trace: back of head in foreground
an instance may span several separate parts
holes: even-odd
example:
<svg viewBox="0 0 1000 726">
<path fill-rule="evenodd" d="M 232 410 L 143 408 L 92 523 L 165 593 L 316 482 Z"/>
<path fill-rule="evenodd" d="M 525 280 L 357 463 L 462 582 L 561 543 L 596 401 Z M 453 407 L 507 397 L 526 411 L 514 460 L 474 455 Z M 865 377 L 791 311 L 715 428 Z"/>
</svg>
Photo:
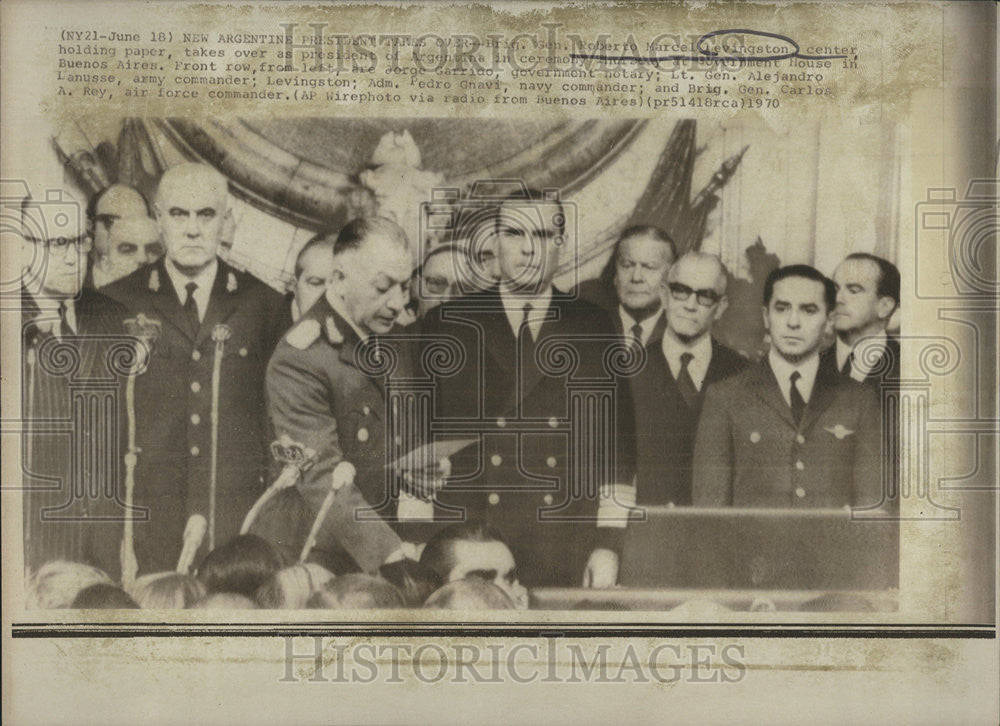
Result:
<svg viewBox="0 0 1000 726">
<path fill-rule="evenodd" d="M 342 610 L 392 609 L 405 607 L 404 599 L 397 588 L 387 581 L 381 578 L 359 573 L 349 573 L 329 581 L 310 598 L 308 605 L 313 609 Z"/>
<path fill-rule="evenodd" d="M 280 555 L 270 543 L 256 535 L 240 535 L 209 553 L 199 567 L 197 576 L 204 584 L 209 593 L 233 593 L 253 598 L 258 588 L 283 565 Z"/>
<path fill-rule="evenodd" d="M 29 577 L 26 590 L 26 609 L 37 609 L 70 608 L 79 592 L 93 584 L 104 584 L 113 585 L 111 578 L 103 571 L 95 567 L 81 563 L 62 560 L 55 560 L 46 563 Z"/>
</svg>

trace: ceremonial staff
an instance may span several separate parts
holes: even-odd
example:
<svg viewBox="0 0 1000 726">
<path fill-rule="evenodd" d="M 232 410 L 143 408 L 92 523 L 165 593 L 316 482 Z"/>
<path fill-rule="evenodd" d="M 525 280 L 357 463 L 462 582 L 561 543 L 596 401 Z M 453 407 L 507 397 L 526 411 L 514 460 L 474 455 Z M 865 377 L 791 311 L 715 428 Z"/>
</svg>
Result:
<svg viewBox="0 0 1000 726">
<path fill-rule="evenodd" d="M 356 469 L 350 462 L 340 461 L 331 474 L 331 488 L 324 499 L 301 552 L 298 562 L 304 564 L 315 545 L 319 531 L 334 501 L 337 492 L 346 485 L 353 483 L 356 475 Z"/>
<path fill-rule="evenodd" d="M 124 324 L 127 334 L 135 338 L 135 351 L 130 372 L 126 382 L 127 448 L 124 460 L 126 469 L 125 492 L 125 501 L 126 515 L 120 557 L 123 588 L 128 589 L 133 584 L 138 570 L 138 565 L 134 549 L 134 506 L 135 472 L 139 450 L 136 443 L 135 383 L 137 376 L 146 371 L 153 346 L 161 334 L 162 326 L 160 321 L 148 318 L 140 313 L 137 317 L 125 320 Z"/>
<path fill-rule="evenodd" d="M 212 378 L 211 411 L 211 443 L 210 466 L 209 510 L 208 527 L 209 547 L 211 551 L 215 546 L 215 526 L 218 454 L 219 402 L 221 379 L 221 368 L 225 345 L 226 341 L 231 337 L 232 332 L 228 325 L 219 323 L 212 328 L 211 338 L 215 342 Z"/>
<path fill-rule="evenodd" d="M 188 574 L 204 538 L 207 528 L 206 518 L 200 514 L 193 514 L 188 519 L 184 532 L 182 550 L 175 571 L 180 574 Z"/>
<path fill-rule="evenodd" d="M 292 441 L 287 435 L 283 435 L 271 444 L 271 452 L 274 457 L 283 467 L 278 477 L 258 499 L 245 517 L 240 530 L 241 535 L 246 535 L 265 504 L 279 492 L 298 483 L 303 473 L 312 467 L 316 460 L 317 452 L 297 442 Z"/>
</svg>

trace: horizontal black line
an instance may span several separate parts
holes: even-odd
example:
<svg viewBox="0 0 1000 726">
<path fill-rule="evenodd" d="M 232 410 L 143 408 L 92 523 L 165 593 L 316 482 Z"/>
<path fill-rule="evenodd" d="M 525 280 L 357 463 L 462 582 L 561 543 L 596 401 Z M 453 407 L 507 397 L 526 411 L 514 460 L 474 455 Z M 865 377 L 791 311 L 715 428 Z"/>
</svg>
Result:
<svg viewBox="0 0 1000 726">
<path fill-rule="evenodd" d="M 552 629 L 582 629 L 599 630 L 618 629 L 671 628 L 675 630 L 717 628 L 752 630 L 756 629 L 773 630 L 783 628 L 815 630 L 829 629 L 840 630 L 855 628 L 866 630 L 910 630 L 914 632 L 925 630 L 996 630 L 997 626 L 992 623 L 714 623 L 672 623 L 632 621 L 598 625 L 568 620 L 549 621 L 542 623 L 483 623 L 433 622 L 414 620 L 357 620 L 346 622 L 327 620 L 302 620 L 294 622 L 270 622 L 266 621 L 242 623 L 230 622 L 209 623 L 145 622 L 111 621 L 96 623 L 83 622 L 79 623 L 29 622 L 11 623 L 12 628 L 39 630 L 49 628 L 65 630 L 75 628 L 164 629 L 181 630 L 191 628 L 226 628 L 278 630 L 285 628 L 317 628 L 378 629 L 383 627 L 400 628 L 431 628 L 441 630 L 457 628 L 491 628 L 495 630 L 535 628 L 539 630 Z"/>
<path fill-rule="evenodd" d="M 355 636 L 365 634 L 374 637 L 415 637 L 446 634 L 450 637 L 501 637 L 538 638 L 542 637 L 595 638 L 649 637 L 672 638 L 695 637 L 795 638 L 880 639 L 996 639 L 996 630 L 960 629 L 919 629 L 763 628 L 759 629 L 733 628 L 675 628 L 671 627 L 582 629 L 543 627 L 524 627 L 503 629 L 468 627 L 424 627 L 348 628 L 330 625 L 325 627 L 286 626 L 281 628 L 245 629 L 230 627 L 213 628 L 209 627 L 176 629 L 168 628 L 78 628 L 64 627 L 40 630 L 14 627 L 11 632 L 11 638 L 48 639 L 77 638 L 117 638 L 264 637 Z"/>
</svg>

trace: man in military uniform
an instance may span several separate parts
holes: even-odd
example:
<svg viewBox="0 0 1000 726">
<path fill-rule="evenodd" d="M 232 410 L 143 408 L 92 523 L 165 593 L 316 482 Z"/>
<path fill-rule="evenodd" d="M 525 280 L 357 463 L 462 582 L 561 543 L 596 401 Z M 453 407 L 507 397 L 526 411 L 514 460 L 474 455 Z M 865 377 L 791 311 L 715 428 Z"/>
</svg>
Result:
<svg viewBox="0 0 1000 726">
<path fill-rule="evenodd" d="M 763 316 L 772 343 L 767 360 L 708 388 L 695 445 L 693 487 L 694 504 L 702 506 L 782 507 L 874 507 L 880 504 L 880 451 L 878 445 L 878 408 L 874 392 L 859 383 L 841 378 L 836 372 L 819 364 L 819 346 L 830 325 L 836 292 L 832 282 L 810 266 L 795 265 L 774 269 L 765 282 Z"/>
<path fill-rule="evenodd" d="M 136 471 L 135 505 L 147 508 L 147 520 L 136 522 L 135 549 L 141 573 L 175 568 L 188 516 L 201 513 L 210 523 L 202 549 L 225 542 L 237 533 L 242 519 L 263 489 L 268 439 L 263 391 L 265 367 L 277 340 L 291 324 L 289 309 L 282 296 L 256 279 L 234 269 L 217 257 L 221 230 L 229 211 L 226 178 L 205 164 L 185 163 L 166 170 L 160 182 L 154 206 L 166 253 L 165 258 L 140 269 L 106 288 L 106 293 L 122 302 L 132 312 L 162 322 L 162 333 L 153 350 L 149 367 L 136 382 L 138 465 Z M 211 492 L 213 446 L 216 454 L 214 518 Z M 217 417 L 217 434 L 213 443 L 213 417 Z"/>
<path fill-rule="evenodd" d="M 24 547 L 26 569 L 35 570 L 53 558 L 84 562 L 100 567 L 116 578 L 118 573 L 122 515 L 119 469 L 113 455 L 120 454 L 115 408 L 106 404 L 122 401 L 123 370 L 116 370 L 114 346 L 132 346 L 123 329 L 125 308 L 96 291 L 82 286 L 91 239 L 83 231 L 82 214 L 72 212 L 76 205 L 35 203 L 28 199 L 22 206 L 22 235 L 26 255 L 21 293 L 22 337 L 22 418 L 26 427 L 23 441 Z"/>
<path fill-rule="evenodd" d="M 475 424 L 481 431 L 480 444 L 470 456 L 454 458 L 453 477 L 437 495 L 437 518 L 477 518 L 498 529 L 511 547 L 525 586 L 613 586 L 617 576 L 620 529 L 598 526 L 599 498 L 617 483 L 631 483 L 635 458 L 628 446 L 633 419 L 628 387 L 610 366 L 613 347 L 628 353 L 605 310 L 556 290 L 551 284 L 564 240 L 564 210 L 559 202 L 530 191 L 500 203 L 495 222 L 501 282 L 495 287 L 444 303 L 425 317 L 423 332 L 430 342 L 446 336 L 460 342 L 465 362 L 456 373 L 436 379 L 435 426 Z M 576 416 L 599 411 L 594 420 L 582 420 Z"/>
<path fill-rule="evenodd" d="M 399 429 L 387 411 L 387 376 L 405 376 L 410 356 L 393 343 L 390 333 L 409 298 L 411 271 L 408 240 L 402 229 L 389 219 L 374 217 L 352 220 L 338 234 L 326 233 L 321 237 L 332 239 L 333 273 L 328 288 L 278 344 L 267 370 L 267 400 L 275 436 L 286 436 L 317 452 L 316 463 L 304 473 L 298 489 L 317 514 L 331 490 L 332 474 L 341 462 L 349 462 L 357 472 L 352 483 L 337 491 L 331 508 L 326 512 L 315 546 L 350 559 L 359 569 L 372 573 L 402 547 L 402 540 L 390 523 L 396 518 L 396 500 L 392 492 L 395 474 L 386 466 L 403 453 Z"/>
</svg>

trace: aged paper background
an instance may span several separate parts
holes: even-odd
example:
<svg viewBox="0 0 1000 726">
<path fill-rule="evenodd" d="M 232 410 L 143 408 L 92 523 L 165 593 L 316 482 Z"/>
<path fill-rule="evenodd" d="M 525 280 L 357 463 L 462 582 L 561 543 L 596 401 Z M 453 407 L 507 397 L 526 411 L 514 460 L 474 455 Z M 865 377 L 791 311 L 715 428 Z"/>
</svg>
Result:
<svg viewBox="0 0 1000 726">
<path fill-rule="evenodd" d="M 902 159 L 896 184 L 898 257 L 903 279 L 903 367 L 912 385 L 904 408 L 904 439 L 913 492 L 903 500 L 899 611 L 868 616 L 789 613 L 517 613 L 518 639 L 486 621 L 479 632 L 419 629 L 435 618 L 407 612 L 398 641 L 367 626 L 341 628 L 332 643 L 497 644 L 508 664 L 498 682 L 476 684 L 452 678 L 389 677 L 394 651 L 372 652 L 376 676 L 360 683 L 308 682 L 308 675 L 288 678 L 288 651 L 309 652 L 311 639 L 281 637 L 330 633 L 308 624 L 308 613 L 292 615 L 286 628 L 250 613 L 180 613 L 171 627 L 143 627 L 143 612 L 86 620 L 119 624 L 73 631 L 82 618 L 73 612 L 23 612 L 19 511 L 16 437 L 3 436 L 3 544 L 4 718 L 8 723 L 533 722 L 659 722 L 671 718 L 709 722 L 995 723 L 997 715 L 996 578 L 996 296 L 995 217 L 991 235 L 930 222 L 970 198 L 988 215 L 996 212 L 995 6 L 988 3 L 757 4 L 417 5 L 316 5 L 8 2 L 2 11 L 2 176 L 50 189 L 62 186 L 62 173 L 50 139 L 75 120 L 133 116 L 217 119 L 325 116 L 694 119 L 763 127 L 798 144 L 797 129 L 824 120 L 823 130 L 846 146 L 879 123 L 898 129 Z M 326 97 L 337 89 L 271 85 L 272 99 L 209 98 L 209 86 L 172 85 L 169 78 L 217 74 L 176 67 L 178 59 L 210 64 L 212 57 L 185 57 L 185 47 L 225 48 L 230 62 L 235 48 L 266 48 L 275 64 L 288 23 L 296 37 L 313 23 L 326 35 L 446 38 L 608 36 L 611 49 L 584 48 L 585 54 L 654 54 L 645 45 L 661 34 L 680 37 L 689 55 L 700 36 L 721 29 L 755 29 L 761 43 L 799 42 L 802 54 L 846 55 L 858 67 L 826 69 L 823 82 L 791 82 L 814 92 L 759 94 L 739 86 L 778 87 L 782 82 L 746 82 L 747 67 L 717 81 L 728 92 L 666 93 L 659 96 L 702 100 L 684 107 L 595 105 L 596 98 L 634 100 L 635 93 L 561 93 L 586 99 L 586 108 L 538 103 L 535 96 L 560 96 L 559 90 L 521 91 L 507 60 L 501 78 L 530 104 L 499 103 L 491 89 L 480 102 L 418 101 L 409 95 L 431 92 L 410 84 L 414 45 L 399 45 L 399 58 L 385 57 L 387 45 L 351 40 L 358 51 L 341 74 L 289 74 L 360 79 L 361 91 L 373 74 L 353 73 L 350 63 L 400 64 L 396 89 L 370 88 L 371 94 L 400 94 L 399 101 Z M 545 632 L 560 634 L 560 647 L 576 642 L 587 654 L 607 643 L 620 661 L 670 642 L 688 650 L 674 682 L 571 682 L 542 674 L 569 668 L 567 651 L 553 648 Z M 58 73 L 98 73 L 58 67 L 60 59 L 89 58 L 60 51 L 60 46 L 117 46 L 119 62 L 128 48 L 155 48 L 167 79 L 162 86 L 143 84 L 147 95 L 125 95 L 137 71 L 119 71 L 119 82 L 73 83 Z M 843 183 L 822 188 L 824 220 L 843 215 L 844 229 L 815 228 L 817 265 L 842 257 L 844 235 L 875 233 L 850 227 L 851 209 L 877 193 L 874 182 L 843 169 Z M 5 301 L 2 361 L 5 428 L 17 421 L 19 381 L 15 309 Z M 741 665 L 701 681 L 687 654 L 695 644 L 732 645 Z M 798 214 L 782 199 L 784 178 L 774 191 L 776 214 Z M 247 43 L 221 43 L 224 33 L 267 35 Z M 815 637 L 779 637 L 794 625 L 816 628 Z M 199 89 L 200 98 L 160 97 L 161 90 Z M 743 99 L 740 108 L 712 107 L 711 98 Z M 577 627 L 607 628 L 607 635 L 586 638 Z M 640 620 L 653 629 L 644 637 L 626 629 Z M 748 160 L 741 174 L 768 171 Z M 210 36 L 202 43 L 183 37 L 197 32 Z M 438 61 L 429 56 L 417 64 L 434 69 Z M 822 637 L 828 626 L 839 627 L 835 637 Z M 6 254 L 4 280 L 13 279 Z M 131 638 L 120 623 L 135 624 Z"/>
</svg>

